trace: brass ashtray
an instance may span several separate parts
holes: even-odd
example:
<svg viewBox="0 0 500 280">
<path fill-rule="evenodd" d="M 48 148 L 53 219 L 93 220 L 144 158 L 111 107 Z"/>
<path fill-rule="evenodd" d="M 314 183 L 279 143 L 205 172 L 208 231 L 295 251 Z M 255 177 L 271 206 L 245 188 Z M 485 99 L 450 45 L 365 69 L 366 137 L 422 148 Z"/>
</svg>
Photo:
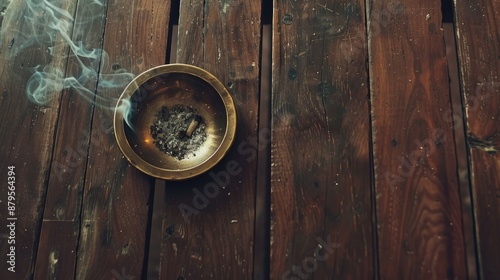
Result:
<svg viewBox="0 0 500 280">
<path fill-rule="evenodd" d="M 181 180 L 190 178 L 206 172 L 219 162 L 226 154 L 234 139 L 236 128 L 236 112 L 233 100 L 228 91 L 218 79 L 208 72 L 195 66 L 182 64 L 171 64 L 156 67 L 148 70 L 137 76 L 125 89 L 117 103 L 114 115 L 114 130 L 117 143 L 123 154 L 131 164 L 143 172 L 154 177 L 167 180 Z"/>
</svg>

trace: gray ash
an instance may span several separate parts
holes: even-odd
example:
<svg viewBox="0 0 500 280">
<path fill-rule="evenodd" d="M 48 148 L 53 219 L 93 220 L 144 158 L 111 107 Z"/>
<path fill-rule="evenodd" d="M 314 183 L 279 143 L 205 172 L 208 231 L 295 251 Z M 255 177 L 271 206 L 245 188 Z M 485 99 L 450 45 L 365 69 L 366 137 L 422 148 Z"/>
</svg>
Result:
<svg viewBox="0 0 500 280">
<path fill-rule="evenodd" d="M 181 160 L 187 157 L 194 156 L 196 152 L 206 140 L 207 137 L 205 125 L 202 120 L 193 132 L 190 138 L 182 135 L 185 132 L 191 122 L 198 114 L 196 110 L 190 107 L 179 105 L 175 105 L 170 109 L 164 106 L 161 109 L 156 115 L 153 123 L 150 128 L 151 134 L 155 144 L 161 151 L 178 159 Z"/>
</svg>

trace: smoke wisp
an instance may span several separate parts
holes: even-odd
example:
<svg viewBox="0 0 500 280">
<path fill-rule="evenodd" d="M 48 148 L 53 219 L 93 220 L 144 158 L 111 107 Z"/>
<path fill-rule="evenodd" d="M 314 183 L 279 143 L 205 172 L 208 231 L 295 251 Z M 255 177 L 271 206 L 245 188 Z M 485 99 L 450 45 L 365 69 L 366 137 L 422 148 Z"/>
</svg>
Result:
<svg viewBox="0 0 500 280">
<path fill-rule="evenodd" d="M 38 65 L 31 68 L 32 74 L 26 85 L 26 94 L 29 100 L 39 105 L 43 105 L 59 96 L 64 90 L 68 90 L 72 94 L 77 93 L 85 99 L 99 107 L 113 110 L 118 98 L 103 97 L 99 92 L 108 89 L 122 89 L 134 78 L 133 74 L 121 68 L 111 73 L 103 73 L 104 69 L 109 69 L 109 56 L 103 48 L 88 48 L 82 39 L 71 39 L 75 38 L 83 38 L 91 31 L 90 26 L 97 21 L 104 23 L 106 4 L 100 0 L 80 0 L 78 6 L 78 16 L 74 17 L 64 6 L 64 0 L 24 0 L 24 16 L 20 19 L 14 19 L 4 18 L 4 22 L 10 20 L 17 20 L 23 31 L 7 28 L 1 29 L 0 38 L 7 36 L 14 36 L 15 44 L 13 39 L 7 55 L 8 59 L 24 55 L 28 49 L 39 48 L 45 50 L 50 57 L 46 65 Z M 65 65 L 57 66 L 52 62 L 56 56 L 66 58 L 78 67 L 72 69 L 71 76 L 67 75 Z M 124 115 L 128 115 L 130 102 L 121 102 L 120 107 Z M 68 50 L 66 53 L 60 50 Z"/>
</svg>

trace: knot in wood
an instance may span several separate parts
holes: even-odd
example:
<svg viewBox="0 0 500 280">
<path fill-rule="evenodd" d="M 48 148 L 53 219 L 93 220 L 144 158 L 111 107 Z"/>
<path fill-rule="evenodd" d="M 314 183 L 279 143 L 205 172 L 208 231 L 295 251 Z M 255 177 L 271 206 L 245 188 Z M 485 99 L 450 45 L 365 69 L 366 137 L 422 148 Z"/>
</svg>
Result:
<svg viewBox="0 0 500 280">
<path fill-rule="evenodd" d="M 282 20 L 283 24 L 289 25 L 291 24 L 293 20 L 293 16 L 290 14 L 284 14 L 283 18 Z"/>
</svg>

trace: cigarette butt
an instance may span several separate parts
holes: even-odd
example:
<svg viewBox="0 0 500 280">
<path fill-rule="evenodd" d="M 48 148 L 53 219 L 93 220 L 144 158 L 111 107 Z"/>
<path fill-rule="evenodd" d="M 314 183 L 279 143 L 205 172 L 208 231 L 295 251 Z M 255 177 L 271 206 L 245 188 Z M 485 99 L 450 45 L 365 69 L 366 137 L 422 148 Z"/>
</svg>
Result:
<svg viewBox="0 0 500 280">
<path fill-rule="evenodd" d="M 192 134 L 202 120 L 201 116 L 197 115 L 196 115 L 191 122 L 188 127 L 185 134 L 186 137 L 191 137 Z"/>
</svg>

